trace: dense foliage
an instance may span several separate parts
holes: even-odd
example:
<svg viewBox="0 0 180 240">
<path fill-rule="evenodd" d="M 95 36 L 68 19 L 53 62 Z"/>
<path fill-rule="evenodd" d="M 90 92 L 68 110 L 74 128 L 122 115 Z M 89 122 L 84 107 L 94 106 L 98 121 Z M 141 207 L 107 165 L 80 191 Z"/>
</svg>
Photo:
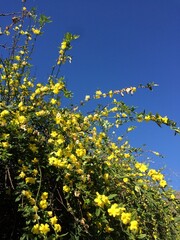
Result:
<svg viewBox="0 0 180 240">
<path fill-rule="evenodd" d="M 144 239 L 148 240 L 157 239 L 167 240 L 178 239 L 178 202 L 173 191 L 168 185 L 161 171 L 149 168 L 148 163 L 138 161 L 138 156 L 143 154 L 143 149 L 131 147 L 127 137 L 129 132 L 134 130 L 133 126 L 128 126 L 125 133 L 115 139 L 111 136 L 112 131 L 128 122 L 135 122 L 152 121 L 158 124 L 170 126 L 175 132 L 179 133 L 176 123 L 161 115 L 136 111 L 134 107 L 128 106 L 121 100 L 115 99 L 127 94 L 134 94 L 138 88 L 146 88 L 151 90 L 155 84 L 149 84 L 145 86 L 131 87 L 105 93 L 98 90 L 94 96 L 86 96 L 80 105 L 85 105 L 87 101 L 96 100 L 106 97 L 113 99 L 111 103 L 104 107 L 99 106 L 94 112 L 85 115 L 79 110 L 79 106 L 61 107 L 61 102 L 64 97 L 70 97 L 72 93 L 67 90 L 63 77 L 59 76 L 61 65 L 71 60 L 71 56 L 67 55 L 67 51 L 71 49 L 71 41 L 79 37 L 67 32 L 59 48 L 59 56 L 46 83 L 37 82 L 31 74 L 31 55 L 34 49 L 34 45 L 37 39 L 42 33 L 43 26 L 51 20 L 44 15 L 38 16 L 34 9 L 29 11 L 24 5 L 20 13 L 14 14 L 9 25 L 2 29 L 2 37 L 12 38 L 12 46 L 0 45 L 7 53 L 4 58 L 0 57 L 0 196 L 0 209 L 1 213 L 0 228 L 0 239 L 114 239 L 126 240 L 131 239 Z M 154 155 L 160 155 L 156 151 Z"/>
</svg>

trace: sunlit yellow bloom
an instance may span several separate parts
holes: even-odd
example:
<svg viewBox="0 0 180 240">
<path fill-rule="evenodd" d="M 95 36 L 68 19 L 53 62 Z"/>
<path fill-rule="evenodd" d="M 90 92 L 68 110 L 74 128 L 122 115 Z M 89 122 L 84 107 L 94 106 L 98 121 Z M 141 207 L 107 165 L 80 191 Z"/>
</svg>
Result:
<svg viewBox="0 0 180 240">
<path fill-rule="evenodd" d="M 35 184 L 35 178 L 31 177 L 26 177 L 25 180 L 26 184 L 29 183 L 31 184 Z"/>
<path fill-rule="evenodd" d="M 123 182 L 126 183 L 130 180 L 127 178 L 123 178 Z"/>
<path fill-rule="evenodd" d="M 55 216 L 51 218 L 50 217 L 50 221 L 52 225 L 56 224 L 58 220 L 56 216 Z"/>
<path fill-rule="evenodd" d="M 56 104 L 57 102 L 57 100 L 53 98 L 52 98 L 50 102 L 52 104 Z"/>
<path fill-rule="evenodd" d="M 54 230 L 57 232 L 61 232 L 61 228 L 62 229 L 60 224 L 55 224 L 54 226 Z"/>
<path fill-rule="evenodd" d="M 9 111 L 7 110 L 3 110 L 0 115 L 2 117 L 9 115 Z"/>
<path fill-rule="evenodd" d="M 120 216 L 120 215 L 125 209 L 126 208 L 119 207 L 117 203 L 113 203 L 115 204 L 112 204 L 110 208 L 108 210 L 109 215 L 114 217 L 119 216 Z"/>
<path fill-rule="evenodd" d="M 37 169 L 33 169 L 33 172 L 32 172 L 35 177 L 38 173 L 38 170 Z"/>
<path fill-rule="evenodd" d="M 64 186 L 63 187 L 63 191 L 65 192 L 69 192 L 70 190 L 70 188 L 66 185 Z"/>
<path fill-rule="evenodd" d="M 40 233 L 39 228 L 39 224 L 35 224 L 37 225 L 34 225 L 31 231 L 33 234 L 39 234 Z"/>
<path fill-rule="evenodd" d="M 128 153 L 124 153 L 124 157 L 127 158 L 131 157 L 130 156 L 130 154 Z"/>
<path fill-rule="evenodd" d="M 164 180 L 161 180 L 159 184 L 160 186 L 164 188 L 167 184 L 168 183 Z"/>
<path fill-rule="evenodd" d="M 109 93 L 108 93 L 110 98 L 114 97 L 113 96 L 113 91 L 111 90 L 110 89 Z"/>
<path fill-rule="evenodd" d="M 135 165 L 136 168 L 139 169 L 140 172 L 145 172 L 148 168 L 145 164 L 137 162 Z"/>
<path fill-rule="evenodd" d="M 38 211 L 38 207 L 36 206 L 37 205 L 33 206 L 33 211 L 36 212 Z"/>
<path fill-rule="evenodd" d="M 94 200 L 94 201 L 96 204 L 98 206 L 103 208 L 105 206 L 103 205 L 110 204 L 110 202 L 107 196 L 103 195 L 100 195 L 97 191 L 96 193 L 97 196 Z"/>
<path fill-rule="evenodd" d="M 19 177 L 23 178 L 27 175 L 22 171 L 21 172 L 19 175 Z"/>
<path fill-rule="evenodd" d="M 146 115 L 144 119 L 147 121 L 150 121 L 151 120 L 151 116 L 150 115 Z"/>
<path fill-rule="evenodd" d="M 48 206 L 48 204 L 46 200 L 41 200 L 39 204 L 40 208 L 42 209 L 46 209 Z"/>
<path fill-rule="evenodd" d="M 51 137 L 55 138 L 58 134 L 56 131 L 52 131 L 50 135 L 51 135 Z"/>
<path fill-rule="evenodd" d="M 64 50 L 65 50 L 67 46 L 67 42 L 63 41 L 61 44 L 61 49 Z"/>
<path fill-rule="evenodd" d="M 9 147 L 9 143 L 7 142 L 3 142 L 1 143 L 3 147 L 4 148 L 8 148 Z"/>
<path fill-rule="evenodd" d="M 101 98 L 100 97 L 102 94 L 103 93 L 99 90 L 97 90 L 95 94 L 96 94 L 95 97 L 95 98 L 99 99 L 97 98 Z"/>
<path fill-rule="evenodd" d="M 134 220 L 130 222 L 130 227 L 128 228 L 132 231 L 137 231 L 138 229 L 138 222 L 135 220 Z"/>
<path fill-rule="evenodd" d="M 76 149 L 76 153 L 78 157 L 82 157 L 86 155 L 86 149 L 85 149 L 79 148 L 81 149 Z"/>
<path fill-rule="evenodd" d="M 32 195 L 32 193 L 30 191 L 22 190 L 22 195 L 28 197 L 26 198 L 30 198 Z"/>
<path fill-rule="evenodd" d="M 170 198 L 173 200 L 176 198 L 174 194 L 171 194 Z"/>
<path fill-rule="evenodd" d="M 130 222 L 131 218 L 131 213 L 127 213 L 123 212 L 121 216 L 121 220 L 123 223 L 124 224 L 128 224 Z"/>
<path fill-rule="evenodd" d="M 88 95 L 85 96 L 85 101 L 89 101 L 90 100 L 90 96 Z"/>
<path fill-rule="evenodd" d="M 167 124 L 169 119 L 168 118 L 166 115 L 165 117 L 161 118 L 161 121 L 166 124 Z"/>
<path fill-rule="evenodd" d="M 133 131 L 134 129 L 134 127 L 129 127 L 127 130 L 127 132 Z"/>
<path fill-rule="evenodd" d="M 14 57 L 16 59 L 14 60 L 20 61 L 20 55 L 19 57 L 18 55 Z"/>
<path fill-rule="evenodd" d="M 45 224 L 40 224 L 39 229 L 40 233 L 44 235 L 46 235 L 50 230 L 49 226 L 46 222 Z"/>
<path fill-rule="evenodd" d="M 48 192 L 43 192 L 41 196 L 41 199 L 44 200 L 48 198 Z"/>
<path fill-rule="evenodd" d="M 52 211 L 49 211 L 47 212 L 49 217 L 52 217 L 53 213 Z"/>
<path fill-rule="evenodd" d="M 32 28 L 32 31 L 35 35 L 39 35 L 40 34 L 40 30 L 38 29 Z"/>
<path fill-rule="evenodd" d="M 109 174 L 107 173 L 105 173 L 104 176 L 103 176 L 105 181 L 107 181 L 109 178 Z"/>
</svg>

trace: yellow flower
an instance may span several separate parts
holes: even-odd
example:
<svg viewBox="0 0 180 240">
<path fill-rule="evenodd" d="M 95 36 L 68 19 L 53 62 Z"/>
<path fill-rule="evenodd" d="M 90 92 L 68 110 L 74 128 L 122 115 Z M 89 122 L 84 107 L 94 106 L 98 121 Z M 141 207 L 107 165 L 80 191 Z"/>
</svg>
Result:
<svg viewBox="0 0 180 240">
<path fill-rule="evenodd" d="M 9 115 L 9 111 L 7 110 L 3 110 L 0 115 L 2 116 L 0 117 L 3 117 Z"/>
<path fill-rule="evenodd" d="M 124 156 L 125 158 L 129 158 L 130 156 L 130 154 L 129 153 L 125 153 Z"/>
<path fill-rule="evenodd" d="M 140 172 L 144 172 L 148 169 L 146 165 L 142 163 L 137 162 L 135 165 L 136 168 L 139 169 Z"/>
<path fill-rule="evenodd" d="M 30 198 L 32 195 L 32 193 L 30 191 L 22 190 L 22 195 L 28 197 L 26 198 Z"/>
<path fill-rule="evenodd" d="M 96 93 L 95 98 L 97 98 L 98 100 L 98 97 L 99 99 L 102 94 L 103 93 L 99 90 L 97 91 L 96 91 L 95 95 Z"/>
<path fill-rule="evenodd" d="M 22 116 L 19 116 L 18 118 L 18 122 L 23 124 L 26 123 L 27 119 L 26 121 L 26 117 Z"/>
<path fill-rule="evenodd" d="M 124 113 L 123 112 L 121 116 L 124 118 L 128 117 L 126 116 L 128 115 Z"/>
<path fill-rule="evenodd" d="M 35 35 L 39 35 L 40 34 L 40 30 L 38 29 L 32 28 L 32 31 Z"/>
<path fill-rule="evenodd" d="M 123 138 L 122 137 L 118 137 L 118 141 L 121 141 Z"/>
<path fill-rule="evenodd" d="M 130 222 L 131 218 L 131 213 L 125 213 L 123 212 L 121 216 L 121 220 L 123 223 L 124 224 L 128 224 Z"/>
<path fill-rule="evenodd" d="M 67 42 L 63 41 L 61 44 L 61 49 L 64 50 L 65 50 L 67 46 Z"/>
<path fill-rule="evenodd" d="M 43 192 L 41 196 L 42 201 L 43 200 L 46 200 L 48 197 L 48 192 Z"/>
<path fill-rule="evenodd" d="M 90 96 L 88 95 L 85 96 L 85 101 L 89 101 L 90 100 Z"/>
<path fill-rule="evenodd" d="M 38 211 L 38 207 L 36 206 L 37 205 L 33 206 L 33 211 L 36 212 Z"/>
<path fill-rule="evenodd" d="M 69 192 L 70 190 L 70 188 L 66 185 L 64 186 L 63 187 L 63 191 L 65 192 Z"/>
<path fill-rule="evenodd" d="M 35 224 L 37 225 L 34 225 L 31 231 L 33 234 L 39 234 L 39 224 Z"/>
<path fill-rule="evenodd" d="M 55 216 L 51 218 L 50 217 L 50 221 L 52 225 L 55 225 L 56 224 L 58 220 L 56 216 Z"/>
<path fill-rule="evenodd" d="M 125 210 L 125 208 L 119 207 L 117 203 L 112 204 L 111 206 L 108 210 L 109 215 L 114 217 L 119 216 L 120 216 L 121 212 Z"/>
<path fill-rule="evenodd" d="M 96 193 L 97 196 L 94 200 L 94 201 L 96 204 L 98 206 L 103 208 L 105 206 L 103 205 L 110 204 L 110 202 L 107 196 L 103 195 L 100 195 L 97 191 Z"/>
<path fill-rule="evenodd" d="M 26 177 L 25 180 L 26 184 L 29 183 L 31 184 L 35 184 L 35 178 L 31 177 Z"/>
<path fill-rule="evenodd" d="M 83 148 L 80 149 L 76 149 L 76 153 L 78 157 L 82 157 L 86 155 L 86 149 L 81 149 Z"/>
<path fill-rule="evenodd" d="M 165 117 L 161 118 L 161 121 L 166 124 L 167 124 L 169 119 L 168 118 L 166 115 Z"/>
<path fill-rule="evenodd" d="M 126 183 L 130 180 L 127 178 L 123 178 L 123 182 Z"/>
<path fill-rule="evenodd" d="M 19 57 L 18 55 L 14 57 L 16 59 L 14 60 L 20 61 L 20 55 Z"/>
<path fill-rule="evenodd" d="M 53 212 L 51 211 L 49 211 L 47 212 L 49 217 L 52 217 Z"/>
<path fill-rule="evenodd" d="M 130 222 L 130 227 L 128 228 L 132 231 L 137 231 L 138 229 L 138 222 L 135 220 L 134 220 Z"/>
<path fill-rule="evenodd" d="M 46 200 L 41 200 L 39 204 L 40 208 L 42 209 L 46 209 L 48 206 L 48 204 Z"/>
<path fill-rule="evenodd" d="M 56 104 L 57 100 L 53 98 L 52 98 L 50 102 L 52 104 Z"/>
<path fill-rule="evenodd" d="M 147 121 L 150 121 L 151 119 L 150 115 L 146 115 L 144 119 Z"/>
<path fill-rule="evenodd" d="M 171 194 L 170 198 L 173 200 L 176 198 L 174 194 Z"/>
<path fill-rule="evenodd" d="M 25 176 L 25 174 L 22 170 L 21 173 L 19 175 L 20 178 L 24 178 Z"/>
<path fill-rule="evenodd" d="M 167 184 L 168 183 L 164 180 L 161 180 L 159 184 L 160 186 L 164 188 Z"/>
<path fill-rule="evenodd" d="M 129 127 L 127 130 L 127 132 L 133 131 L 135 128 L 136 127 Z"/>
<path fill-rule="evenodd" d="M 40 224 L 39 229 L 40 233 L 46 235 L 50 230 L 49 226 L 46 222 L 46 224 Z"/>
<path fill-rule="evenodd" d="M 9 147 L 9 143 L 7 142 L 2 142 L 2 145 L 4 148 L 8 148 Z"/>
<path fill-rule="evenodd" d="M 104 180 L 107 181 L 108 181 L 109 177 L 109 174 L 107 173 L 106 172 L 103 176 Z"/>
<path fill-rule="evenodd" d="M 112 98 L 114 93 L 112 92 L 114 91 L 110 90 L 109 93 L 108 93 L 110 98 Z"/>
<path fill-rule="evenodd" d="M 61 232 L 61 228 L 62 229 L 60 224 L 55 224 L 54 226 L 54 230 L 57 232 Z"/>
<path fill-rule="evenodd" d="M 33 169 L 33 174 L 35 177 L 38 173 L 38 170 L 37 169 Z"/>
<path fill-rule="evenodd" d="M 52 131 L 50 135 L 51 135 L 51 137 L 55 138 L 58 134 L 56 131 Z"/>
</svg>

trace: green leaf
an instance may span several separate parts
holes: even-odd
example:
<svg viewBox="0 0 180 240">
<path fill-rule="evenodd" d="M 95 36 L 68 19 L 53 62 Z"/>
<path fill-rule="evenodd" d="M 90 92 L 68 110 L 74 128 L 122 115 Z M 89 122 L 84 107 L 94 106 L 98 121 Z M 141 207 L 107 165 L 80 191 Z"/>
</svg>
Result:
<svg viewBox="0 0 180 240">
<path fill-rule="evenodd" d="M 53 22 L 49 19 L 51 18 L 46 16 L 42 14 L 41 14 L 39 19 L 39 23 L 41 27 L 45 24 L 48 23 Z"/>
<path fill-rule="evenodd" d="M 117 196 L 117 194 L 112 194 L 108 196 L 109 201 L 110 200 Z"/>
<path fill-rule="evenodd" d="M 146 236 L 146 234 L 140 234 L 138 237 L 138 239 L 144 239 Z"/>
<path fill-rule="evenodd" d="M 95 214 L 97 217 L 100 215 L 100 208 L 97 208 Z"/>
</svg>

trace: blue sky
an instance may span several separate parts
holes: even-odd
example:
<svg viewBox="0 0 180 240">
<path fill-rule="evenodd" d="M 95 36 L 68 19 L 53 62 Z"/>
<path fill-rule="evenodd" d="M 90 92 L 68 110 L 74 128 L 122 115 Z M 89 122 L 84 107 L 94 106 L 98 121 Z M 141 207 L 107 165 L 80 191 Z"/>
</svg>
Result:
<svg viewBox="0 0 180 240">
<path fill-rule="evenodd" d="M 175 120 L 180 127 L 180 113 L 179 109 L 180 97 L 179 91 L 180 87 L 179 81 L 180 77 L 180 1 L 178 0 L 107 0 L 60 0 L 46 1 L 30 0 L 26 2 L 29 8 L 35 6 L 37 7 L 39 12 L 51 17 L 53 22 L 47 25 L 45 29 L 44 36 L 39 38 L 34 55 L 34 72 L 37 76 L 39 81 L 45 81 L 56 58 L 57 58 L 58 48 L 65 32 L 69 32 L 80 35 L 79 39 L 73 43 L 73 48 L 71 52 L 73 56 L 73 62 L 67 65 L 62 67 L 62 73 L 66 78 L 69 89 L 73 91 L 74 95 L 74 102 L 77 103 L 84 98 L 85 94 L 93 94 L 98 88 L 105 92 L 131 86 L 136 86 L 141 83 L 145 84 L 152 81 L 158 83 L 159 87 L 154 89 L 154 91 L 140 90 L 133 96 L 127 96 L 122 99 L 128 104 L 138 106 L 140 110 L 147 110 L 155 113 L 159 112 L 163 116 L 167 115 L 171 119 Z M 138 129 L 130 134 L 130 142 L 137 147 L 146 142 L 147 148 L 161 153 L 166 157 L 162 159 L 155 159 L 154 166 L 159 167 L 166 165 L 166 171 L 167 179 L 171 179 L 170 184 L 176 189 L 180 189 L 180 136 L 174 136 L 173 132 L 165 126 L 161 129 L 157 125 L 150 123 L 138 124 Z M 1 12 L 9 12 L 18 10 L 21 5 L 21 0 L 6 0 L 1 3 Z M 4 17 L 0 21 L 6 21 Z"/>
</svg>

